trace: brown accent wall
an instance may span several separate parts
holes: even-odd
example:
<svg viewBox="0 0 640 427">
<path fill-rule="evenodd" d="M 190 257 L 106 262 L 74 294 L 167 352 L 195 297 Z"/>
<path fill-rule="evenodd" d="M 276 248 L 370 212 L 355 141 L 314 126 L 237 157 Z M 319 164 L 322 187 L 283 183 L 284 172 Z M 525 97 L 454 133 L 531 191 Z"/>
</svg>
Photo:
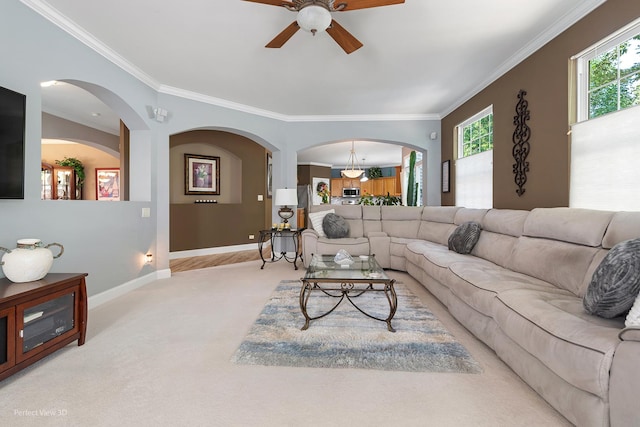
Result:
<svg viewBox="0 0 640 427">
<path fill-rule="evenodd" d="M 297 170 L 297 175 L 298 185 L 308 185 L 312 184 L 312 178 L 324 178 L 331 179 L 331 169 L 330 167 L 311 165 L 298 165 Z"/>
<path fill-rule="evenodd" d="M 221 196 L 186 196 L 182 194 L 170 194 L 170 252 L 236 245 L 257 242 L 258 232 L 269 224 L 271 219 L 266 213 L 271 211 L 271 199 L 266 197 L 266 149 L 250 139 L 227 132 L 206 130 L 197 130 L 174 135 L 170 139 L 172 192 L 184 192 L 184 148 L 200 147 L 204 152 L 190 152 L 190 154 L 216 155 L 216 151 L 229 153 L 239 161 L 241 171 L 233 170 L 221 160 L 220 168 Z M 195 199 L 220 199 L 218 204 L 195 204 Z M 240 194 L 222 194 L 225 192 L 237 192 Z M 263 195 L 263 201 L 258 201 L 258 195 Z M 252 234 L 256 237 L 251 241 L 248 234 Z M 224 179 L 230 184 L 224 186 Z M 177 180 L 180 185 L 173 185 Z"/>
<path fill-rule="evenodd" d="M 571 57 L 636 19 L 640 14 L 640 2 L 624 0 L 609 0 L 447 116 L 442 121 L 442 161 L 451 159 L 451 192 L 442 194 L 442 205 L 455 205 L 454 133 L 456 125 L 493 103 L 494 125 L 494 208 L 529 209 L 540 207 L 568 206 L 569 200 L 569 113 L 569 66 Z M 525 98 L 529 103 L 531 118 L 527 123 L 531 129 L 531 152 L 527 159 L 530 163 L 524 196 L 518 197 L 512 169 L 514 162 L 512 154 L 515 110 L 518 92 L 522 89 L 528 92 Z"/>
</svg>

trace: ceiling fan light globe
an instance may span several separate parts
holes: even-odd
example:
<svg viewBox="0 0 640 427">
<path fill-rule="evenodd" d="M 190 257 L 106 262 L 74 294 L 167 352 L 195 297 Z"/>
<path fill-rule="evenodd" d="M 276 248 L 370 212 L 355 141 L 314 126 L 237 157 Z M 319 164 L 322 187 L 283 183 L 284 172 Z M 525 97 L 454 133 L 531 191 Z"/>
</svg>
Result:
<svg viewBox="0 0 640 427">
<path fill-rule="evenodd" d="M 330 12 L 324 7 L 313 5 L 305 7 L 298 12 L 297 17 L 297 24 L 305 31 L 313 33 L 325 31 L 331 23 L 332 19 Z"/>
</svg>

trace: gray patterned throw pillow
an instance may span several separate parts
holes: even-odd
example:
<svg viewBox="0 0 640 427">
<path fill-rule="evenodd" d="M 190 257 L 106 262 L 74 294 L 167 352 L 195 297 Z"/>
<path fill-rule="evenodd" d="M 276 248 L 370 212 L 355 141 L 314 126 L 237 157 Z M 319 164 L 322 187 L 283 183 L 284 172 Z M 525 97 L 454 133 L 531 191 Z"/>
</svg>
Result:
<svg viewBox="0 0 640 427">
<path fill-rule="evenodd" d="M 448 247 L 449 249 L 461 254 L 469 254 L 479 239 L 482 229 L 479 223 L 471 221 L 459 225 L 449 237 L 448 242 Z"/>
<path fill-rule="evenodd" d="M 349 225 L 343 217 L 338 215 L 334 213 L 329 213 L 324 217 L 323 222 L 323 229 L 325 233 L 328 238 L 343 238 L 348 237 L 349 233 Z"/>
<path fill-rule="evenodd" d="M 640 238 L 621 242 L 614 246 L 595 270 L 583 300 L 583 306 L 588 313 L 607 318 L 613 318 L 626 313 L 632 306 L 640 291 Z"/>
</svg>

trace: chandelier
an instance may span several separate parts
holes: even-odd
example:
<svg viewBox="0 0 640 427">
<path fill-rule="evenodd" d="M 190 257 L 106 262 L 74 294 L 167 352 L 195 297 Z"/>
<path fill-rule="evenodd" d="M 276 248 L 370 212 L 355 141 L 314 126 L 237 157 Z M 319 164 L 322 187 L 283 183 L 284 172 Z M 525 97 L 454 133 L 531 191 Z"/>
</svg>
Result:
<svg viewBox="0 0 640 427">
<path fill-rule="evenodd" d="M 344 170 L 341 171 L 341 175 L 345 177 L 354 179 L 360 177 L 365 171 L 361 169 L 357 159 L 354 147 L 354 141 L 352 141 L 352 146 L 348 160 Z"/>
</svg>

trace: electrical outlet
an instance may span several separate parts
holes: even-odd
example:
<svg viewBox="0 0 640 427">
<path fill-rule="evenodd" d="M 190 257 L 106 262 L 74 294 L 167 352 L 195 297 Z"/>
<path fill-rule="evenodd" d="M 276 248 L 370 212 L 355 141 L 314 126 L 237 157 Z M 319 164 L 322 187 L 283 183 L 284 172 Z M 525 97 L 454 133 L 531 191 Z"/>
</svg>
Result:
<svg viewBox="0 0 640 427">
<path fill-rule="evenodd" d="M 254 234 L 249 234 L 248 238 L 251 240 L 253 240 L 255 238 Z"/>
<path fill-rule="evenodd" d="M 141 217 L 144 218 L 149 218 L 150 216 L 150 208 L 142 208 Z"/>
<path fill-rule="evenodd" d="M 258 201 L 263 201 L 263 195 L 258 195 L 257 198 Z"/>
</svg>

